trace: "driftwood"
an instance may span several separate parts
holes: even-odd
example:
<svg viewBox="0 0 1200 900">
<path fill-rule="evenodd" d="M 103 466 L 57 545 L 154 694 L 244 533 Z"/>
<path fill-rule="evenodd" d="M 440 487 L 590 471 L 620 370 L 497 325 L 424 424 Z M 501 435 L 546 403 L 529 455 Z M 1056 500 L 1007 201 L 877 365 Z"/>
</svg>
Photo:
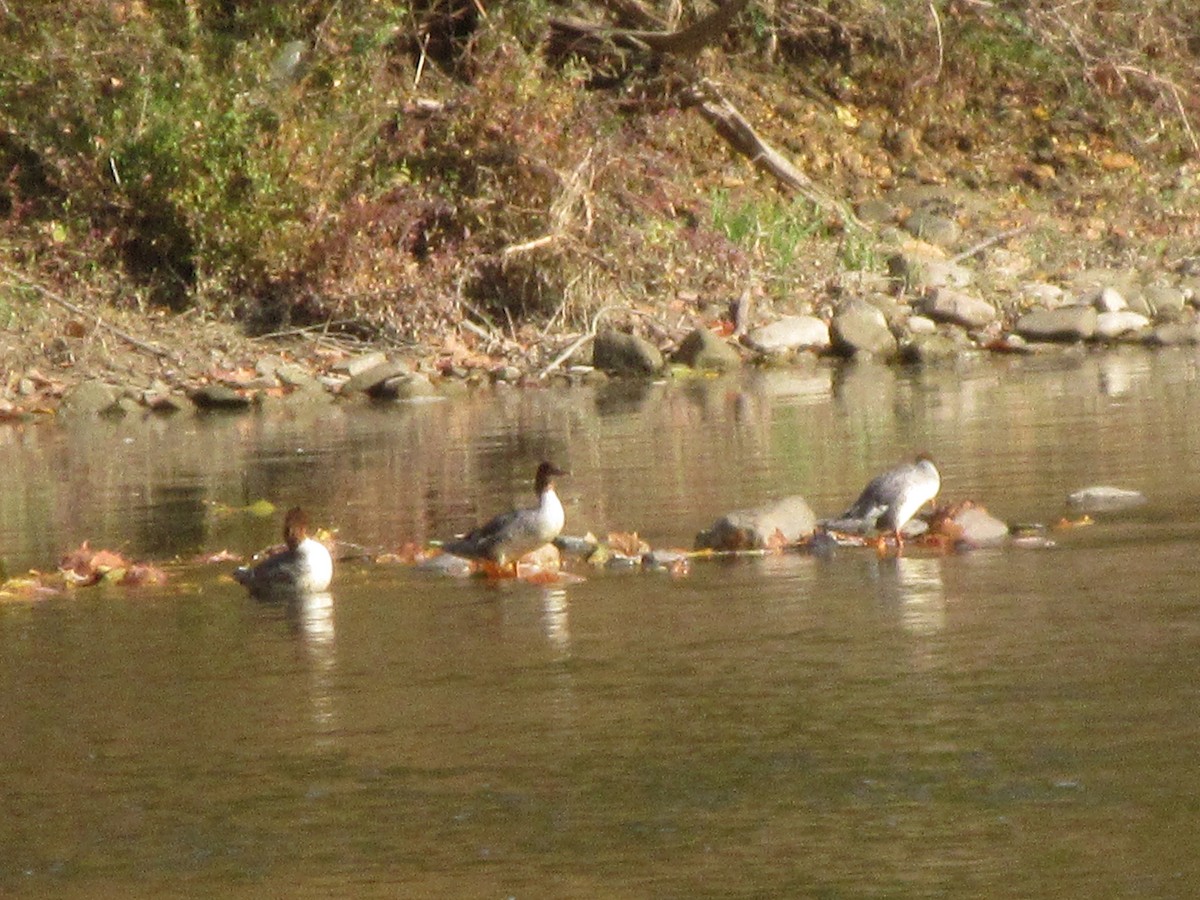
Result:
<svg viewBox="0 0 1200 900">
<path fill-rule="evenodd" d="M 746 157 L 758 168 L 775 178 L 789 189 L 807 199 L 819 208 L 835 215 L 844 223 L 861 228 L 866 228 L 844 203 L 826 195 L 815 186 L 811 179 L 794 166 L 785 156 L 759 135 L 750 123 L 730 101 L 721 94 L 711 82 L 702 80 L 686 92 L 685 98 L 715 129 L 720 136 L 736 151 Z"/>
<path fill-rule="evenodd" d="M 723 36 L 738 14 L 748 5 L 748 0 L 731 0 L 686 28 L 672 32 L 647 29 L 611 28 L 572 18 L 551 19 L 547 53 L 552 59 L 563 60 L 575 56 L 586 60 L 598 74 L 592 86 L 600 86 L 606 81 L 618 81 L 634 68 L 630 57 L 647 54 L 647 70 L 665 56 L 675 61 L 676 74 L 685 77 L 685 86 L 675 89 L 679 101 L 686 107 L 695 109 L 735 151 L 749 159 L 756 167 L 824 211 L 837 217 L 845 225 L 866 229 L 846 204 L 821 192 L 807 176 L 757 132 L 743 114 L 710 81 L 699 76 L 687 60 Z M 649 22 L 653 16 L 634 0 L 608 0 L 608 4 L 621 21 Z"/>
</svg>

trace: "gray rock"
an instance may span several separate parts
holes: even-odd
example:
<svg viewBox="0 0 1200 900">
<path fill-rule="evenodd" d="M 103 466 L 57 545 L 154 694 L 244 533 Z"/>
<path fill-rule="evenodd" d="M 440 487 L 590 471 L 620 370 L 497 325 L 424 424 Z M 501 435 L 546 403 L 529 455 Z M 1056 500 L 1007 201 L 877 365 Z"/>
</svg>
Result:
<svg viewBox="0 0 1200 900">
<path fill-rule="evenodd" d="M 198 408 L 209 410 L 236 410 L 248 408 L 251 403 L 250 398 L 223 384 L 208 384 L 190 393 L 189 397 Z"/>
<path fill-rule="evenodd" d="M 882 358 L 893 356 L 897 349 L 897 343 L 882 312 L 870 303 L 860 300 L 853 300 L 842 305 L 833 317 L 830 330 L 833 349 L 842 356 L 852 356 L 863 353 Z"/>
<path fill-rule="evenodd" d="M 663 367 L 663 359 L 659 350 L 647 340 L 636 335 L 606 329 L 597 334 L 593 342 L 593 367 L 614 374 L 649 375 L 659 372 Z"/>
<path fill-rule="evenodd" d="M 1032 304 L 1040 307 L 1051 308 L 1062 305 L 1064 294 L 1063 288 L 1046 282 L 1026 282 L 1020 286 L 1019 291 L 1020 296 Z"/>
<path fill-rule="evenodd" d="M 91 379 L 80 383 L 65 394 L 60 405 L 61 411 L 66 414 L 83 416 L 101 413 L 113 406 L 121 395 L 120 389 L 115 386 L 99 380 Z"/>
<path fill-rule="evenodd" d="M 726 371 L 736 368 L 741 365 L 741 359 L 736 349 L 723 339 L 704 328 L 697 328 L 688 334 L 679 345 L 673 357 L 674 361 L 698 369 Z"/>
<path fill-rule="evenodd" d="M 1016 333 L 1031 341 L 1071 342 L 1090 339 L 1096 333 L 1097 312 L 1093 306 L 1064 306 L 1054 309 L 1034 310 L 1021 316 L 1015 326 Z"/>
<path fill-rule="evenodd" d="M 419 570 L 448 577 L 463 578 L 469 577 L 472 573 L 473 568 L 469 560 L 447 553 L 442 553 L 422 560 L 416 565 Z"/>
<path fill-rule="evenodd" d="M 915 334 L 901 344 L 898 355 L 903 362 L 924 365 L 955 359 L 959 356 L 962 348 L 954 339 L 946 335 L 934 333 L 935 334 Z"/>
<path fill-rule="evenodd" d="M 1190 346 L 1200 343 L 1200 327 L 1196 323 L 1174 322 L 1160 325 L 1152 329 L 1145 337 L 1145 342 L 1152 346 Z"/>
<path fill-rule="evenodd" d="M 909 215 L 903 224 L 905 230 L 924 241 L 942 247 L 949 247 L 956 243 L 961 236 L 961 230 L 957 223 L 950 219 L 924 208 L 918 208 Z"/>
<path fill-rule="evenodd" d="M 905 322 L 905 326 L 909 333 L 913 335 L 930 335 L 936 333 L 937 329 L 937 323 L 931 318 L 921 315 L 913 315 L 908 317 Z"/>
<path fill-rule="evenodd" d="M 1160 321 L 1169 322 L 1179 321 L 1183 313 L 1186 305 L 1186 298 L 1182 290 L 1174 286 L 1162 285 L 1148 285 L 1144 290 L 1141 297 L 1142 301 L 1149 310 L 1148 314 Z"/>
<path fill-rule="evenodd" d="M 1113 313 L 1123 311 L 1128 308 L 1128 303 L 1122 294 L 1115 287 L 1107 286 L 1099 291 L 1093 304 L 1100 313 Z"/>
<path fill-rule="evenodd" d="M 305 367 L 295 363 L 286 363 L 278 366 L 274 371 L 275 377 L 283 384 L 291 387 L 304 388 L 320 384 L 317 378 Z"/>
<path fill-rule="evenodd" d="M 1149 327 L 1151 323 L 1146 316 L 1128 309 L 1099 312 L 1096 320 L 1095 337 L 1104 340 L 1113 340 L 1123 335 L 1140 331 Z"/>
<path fill-rule="evenodd" d="M 290 407 L 302 407 L 334 403 L 334 395 L 330 392 L 317 380 L 311 384 L 303 385 L 288 393 L 282 398 L 282 402 Z"/>
<path fill-rule="evenodd" d="M 995 546 L 1008 540 L 1010 533 L 1009 525 L 992 515 L 983 507 L 966 503 L 962 508 L 958 509 L 950 519 L 952 532 L 955 537 L 955 546 L 960 549 L 964 547 L 973 548 Z M 946 526 L 942 525 L 942 530 L 946 531 Z"/>
<path fill-rule="evenodd" d="M 388 361 L 386 360 L 354 374 L 341 386 L 340 394 L 347 396 L 359 393 L 366 393 L 370 395 L 380 387 L 385 381 L 410 374 L 408 366 L 402 363 Z"/>
<path fill-rule="evenodd" d="M 811 534 L 816 526 L 816 516 L 802 496 L 794 495 L 753 508 L 731 512 L 718 519 L 710 529 L 701 532 L 696 536 L 695 545 L 697 549 L 731 550 L 762 549 L 781 538 L 786 543 L 794 543 Z"/>
<path fill-rule="evenodd" d="M 345 374 L 352 377 L 387 362 L 387 356 L 382 351 L 373 351 L 336 363 L 331 367 L 333 371 Z"/>
<path fill-rule="evenodd" d="M 161 382 L 157 381 L 140 394 L 141 403 L 152 412 L 163 414 L 171 414 L 182 411 L 187 405 L 187 398 Z"/>
<path fill-rule="evenodd" d="M 830 346 L 830 335 L 829 326 L 822 320 L 814 316 L 802 315 L 800 316 L 785 316 L 776 321 L 754 329 L 743 337 L 743 344 L 758 352 L 770 354 L 788 352 L 801 349 L 810 349 L 823 350 Z"/>
<path fill-rule="evenodd" d="M 964 288 L 971 283 L 973 276 L 970 270 L 961 265 L 933 254 L 907 249 L 888 258 L 888 269 L 890 277 L 901 282 L 908 291 L 916 293 L 928 288 L 947 287 Z"/>
<path fill-rule="evenodd" d="M 374 399 L 382 400 L 405 401 L 417 400 L 438 397 L 438 391 L 428 377 L 421 373 L 407 373 L 389 378 L 377 384 L 368 390 L 368 394 Z"/>
<path fill-rule="evenodd" d="M 1138 491 L 1103 485 L 1089 487 L 1072 492 L 1067 499 L 1069 505 L 1074 509 L 1081 512 L 1109 512 L 1137 507 L 1147 502 L 1145 495 Z"/>
<path fill-rule="evenodd" d="M 996 308 L 990 303 L 978 297 L 948 288 L 938 288 L 927 293 L 919 306 L 922 312 L 934 321 L 951 323 L 970 329 L 982 328 L 996 319 L 998 315 Z"/>
<path fill-rule="evenodd" d="M 255 371 L 260 377 L 267 378 L 274 378 L 278 369 L 285 363 L 277 356 L 267 356 L 258 358 L 255 364 Z"/>
</svg>

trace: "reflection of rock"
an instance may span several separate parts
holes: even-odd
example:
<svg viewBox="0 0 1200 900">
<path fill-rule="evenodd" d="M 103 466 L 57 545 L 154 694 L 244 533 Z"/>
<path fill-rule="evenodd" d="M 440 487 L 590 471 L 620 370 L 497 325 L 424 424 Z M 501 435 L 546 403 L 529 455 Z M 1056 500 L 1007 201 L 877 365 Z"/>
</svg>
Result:
<svg viewBox="0 0 1200 900">
<path fill-rule="evenodd" d="M 956 549 L 965 549 L 998 545 L 1008 539 L 1010 530 L 1006 523 L 993 516 L 982 506 L 968 500 L 948 506 L 939 507 L 930 518 L 929 533 L 937 539 Z"/>
<path fill-rule="evenodd" d="M 1075 491 L 1067 497 L 1070 507 L 1082 512 L 1112 512 L 1137 507 L 1147 502 L 1145 495 L 1138 491 L 1109 486 L 1094 486 Z"/>
<path fill-rule="evenodd" d="M 793 543 L 812 533 L 816 525 L 816 518 L 811 508 L 802 496 L 794 495 L 753 508 L 731 512 L 718 519 L 711 528 L 697 534 L 695 544 L 698 549 L 733 550 L 764 548 L 781 539 L 787 543 Z"/>
<path fill-rule="evenodd" d="M 190 398 L 197 407 L 208 410 L 245 410 L 251 405 L 251 399 L 228 386 L 214 383 L 202 386 L 190 394 Z"/>
</svg>

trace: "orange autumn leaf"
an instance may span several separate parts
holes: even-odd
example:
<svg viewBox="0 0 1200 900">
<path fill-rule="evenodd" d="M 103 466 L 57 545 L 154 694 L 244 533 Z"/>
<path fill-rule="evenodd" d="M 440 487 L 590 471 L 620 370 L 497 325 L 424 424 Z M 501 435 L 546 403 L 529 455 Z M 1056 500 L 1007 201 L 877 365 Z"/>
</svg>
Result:
<svg viewBox="0 0 1200 900">
<path fill-rule="evenodd" d="M 1094 524 L 1094 520 L 1090 516 L 1086 514 L 1077 519 L 1060 518 L 1053 526 L 1055 530 L 1065 530 L 1073 528 L 1090 526 Z"/>
</svg>

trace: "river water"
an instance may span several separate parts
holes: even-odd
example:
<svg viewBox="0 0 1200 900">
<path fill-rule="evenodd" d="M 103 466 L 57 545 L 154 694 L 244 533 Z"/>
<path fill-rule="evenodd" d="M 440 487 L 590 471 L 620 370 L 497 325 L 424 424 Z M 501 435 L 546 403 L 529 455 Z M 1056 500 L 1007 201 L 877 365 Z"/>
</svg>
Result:
<svg viewBox="0 0 1200 900">
<path fill-rule="evenodd" d="M 0 430 L 0 553 L 11 572 L 46 567 L 82 540 L 157 562 L 177 559 L 165 588 L 83 588 L 64 598 L 0 605 L 0 751 L 4 766 L 0 890 L 50 896 L 529 897 L 793 896 L 814 897 L 1193 897 L 1200 891 L 1200 464 L 1200 359 L 1193 352 L 984 359 L 939 372 L 827 366 L 662 384 L 490 392 L 416 406 L 279 408 L 259 414 L 53 424 Z M 945 500 L 973 498 L 1007 521 L 1056 522 L 1070 490 L 1103 483 L 1143 491 L 1145 506 L 1054 534 L 1055 547 L 879 559 L 871 550 L 696 563 L 688 576 L 581 571 L 584 581 L 548 587 L 444 578 L 401 565 L 343 562 L 330 594 L 293 607 L 251 602 L 227 575 L 233 564 L 188 563 L 197 553 L 253 551 L 275 539 L 281 519 L 228 511 L 260 499 L 303 505 L 342 540 L 376 550 L 449 535 L 530 495 L 533 466 L 546 456 L 573 470 L 561 484 L 570 532 L 636 531 L 656 546 L 683 546 L 724 511 L 800 492 L 821 515 L 840 512 L 872 474 L 923 449 L 938 458 Z"/>
</svg>

